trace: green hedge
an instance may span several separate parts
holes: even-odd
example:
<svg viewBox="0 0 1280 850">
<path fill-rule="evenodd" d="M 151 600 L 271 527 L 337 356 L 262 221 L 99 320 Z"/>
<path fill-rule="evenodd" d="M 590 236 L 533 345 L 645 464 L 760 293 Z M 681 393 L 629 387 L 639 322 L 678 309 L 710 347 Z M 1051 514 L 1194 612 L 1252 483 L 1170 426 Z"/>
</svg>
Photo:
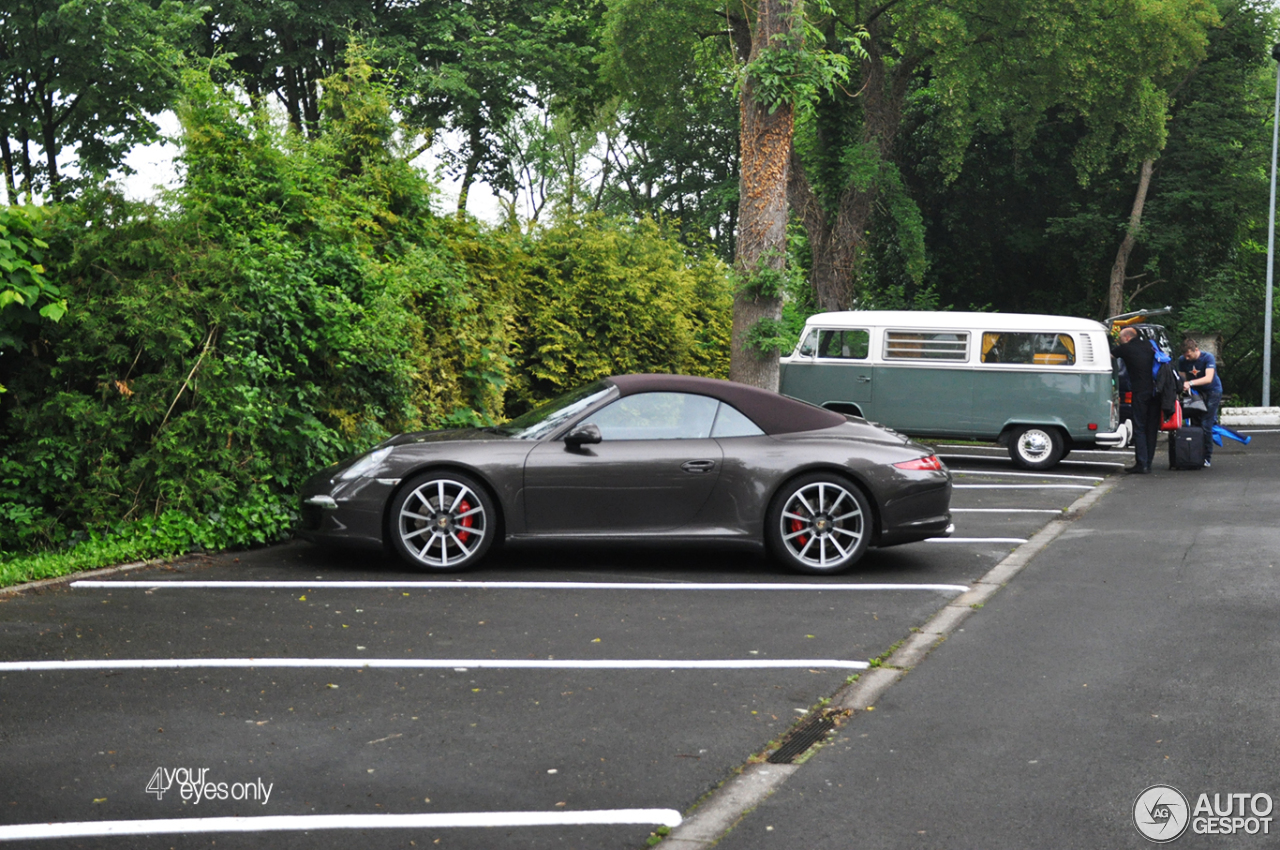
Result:
<svg viewBox="0 0 1280 850">
<path fill-rule="evenodd" d="M 25 556 L 79 544 L 84 565 L 97 566 L 115 546 L 129 557 L 275 541 L 291 534 L 297 487 L 309 473 L 397 431 L 493 422 L 571 386 L 610 372 L 671 371 L 722 376 L 727 368 L 730 299 L 723 265 L 683 249 L 672 234 L 656 223 L 569 217 L 541 230 L 488 229 L 433 212 L 436 187 L 400 153 L 386 91 L 356 47 L 343 74 L 324 84 L 334 104 L 318 139 L 287 134 L 198 75 L 189 75 L 183 108 L 182 185 L 160 205 L 133 204 L 105 190 L 49 212 L 33 225 L 49 247 L 45 273 L 69 306 L 61 321 L 26 322 L 0 358 L 0 551 L 29 575 L 61 568 Z"/>
</svg>

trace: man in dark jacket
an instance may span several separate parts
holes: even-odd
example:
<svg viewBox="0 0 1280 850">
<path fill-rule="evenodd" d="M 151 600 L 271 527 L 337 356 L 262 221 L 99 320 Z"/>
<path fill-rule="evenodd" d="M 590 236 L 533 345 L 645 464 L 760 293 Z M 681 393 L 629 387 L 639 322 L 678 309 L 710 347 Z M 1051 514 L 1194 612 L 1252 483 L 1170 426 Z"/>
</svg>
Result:
<svg viewBox="0 0 1280 850">
<path fill-rule="evenodd" d="M 1153 370 L 1155 351 L 1150 342 L 1139 337 L 1137 331 L 1132 328 L 1125 328 L 1119 333 L 1118 344 L 1112 347 L 1112 355 L 1124 361 L 1130 382 L 1132 394 L 1131 408 L 1134 437 L 1135 460 L 1134 465 L 1125 469 L 1127 473 L 1150 474 L 1160 423 L 1160 404 L 1154 394 Z"/>
</svg>

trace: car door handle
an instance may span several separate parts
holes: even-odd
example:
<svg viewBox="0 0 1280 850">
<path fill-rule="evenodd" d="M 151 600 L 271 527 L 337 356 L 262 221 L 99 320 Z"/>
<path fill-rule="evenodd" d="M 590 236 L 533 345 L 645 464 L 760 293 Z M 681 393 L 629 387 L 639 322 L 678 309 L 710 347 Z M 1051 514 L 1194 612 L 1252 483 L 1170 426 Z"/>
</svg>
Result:
<svg viewBox="0 0 1280 850">
<path fill-rule="evenodd" d="M 694 460 L 683 463 L 680 467 L 685 471 L 691 473 L 698 474 L 710 472 L 714 469 L 715 462 L 710 460 Z"/>
<path fill-rule="evenodd" d="M 856 379 L 857 382 L 864 383 L 871 382 L 872 380 L 871 376 L 859 375 Z"/>
</svg>

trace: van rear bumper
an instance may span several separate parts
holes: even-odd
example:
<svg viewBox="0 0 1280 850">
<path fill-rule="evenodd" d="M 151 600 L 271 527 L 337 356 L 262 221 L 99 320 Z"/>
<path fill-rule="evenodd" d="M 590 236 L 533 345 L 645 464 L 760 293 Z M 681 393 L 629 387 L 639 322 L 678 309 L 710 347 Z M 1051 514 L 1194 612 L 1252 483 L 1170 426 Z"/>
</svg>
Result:
<svg viewBox="0 0 1280 850">
<path fill-rule="evenodd" d="M 1115 432 L 1098 432 L 1095 437 L 1095 441 L 1096 445 L 1109 448 L 1115 448 L 1124 446 L 1130 442 L 1132 434 L 1132 425 L 1130 421 L 1124 421 Z"/>
</svg>

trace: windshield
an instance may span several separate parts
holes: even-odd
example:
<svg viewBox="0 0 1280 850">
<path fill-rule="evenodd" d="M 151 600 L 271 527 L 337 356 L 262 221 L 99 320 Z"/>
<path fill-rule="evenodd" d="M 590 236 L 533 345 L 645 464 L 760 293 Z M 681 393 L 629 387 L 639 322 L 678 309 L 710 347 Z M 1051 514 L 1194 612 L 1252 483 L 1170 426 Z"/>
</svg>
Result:
<svg viewBox="0 0 1280 850">
<path fill-rule="evenodd" d="M 501 426 L 503 431 L 515 437 L 534 440 L 541 439 L 583 411 L 592 406 L 614 390 L 614 386 L 603 381 L 598 381 L 560 396 L 533 410 L 528 412 Z"/>
</svg>

